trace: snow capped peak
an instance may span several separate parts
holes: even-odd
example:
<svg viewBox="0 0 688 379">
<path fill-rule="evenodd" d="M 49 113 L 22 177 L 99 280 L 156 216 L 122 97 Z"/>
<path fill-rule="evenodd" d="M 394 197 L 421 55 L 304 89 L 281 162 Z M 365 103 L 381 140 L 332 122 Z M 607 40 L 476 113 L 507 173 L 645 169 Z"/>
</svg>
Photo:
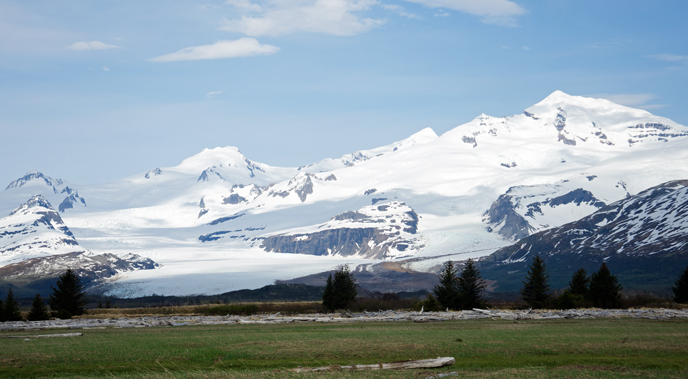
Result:
<svg viewBox="0 0 688 379">
<path fill-rule="evenodd" d="M 10 216 L 17 214 L 21 212 L 25 212 L 32 208 L 39 207 L 54 211 L 54 209 L 48 200 L 41 195 L 37 194 L 30 199 L 25 203 L 21 205 L 16 209 L 10 213 Z"/>
<path fill-rule="evenodd" d="M 239 151 L 238 147 L 230 146 L 225 147 L 207 148 L 197 154 L 182 161 L 182 163 L 176 168 L 183 170 L 188 170 L 200 172 L 210 167 L 228 167 L 235 166 L 244 162 L 247 158 Z"/>
<path fill-rule="evenodd" d="M 22 177 L 10 183 L 4 190 L 8 190 L 14 188 L 18 188 L 22 187 L 30 182 L 35 181 L 38 183 L 43 183 L 48 186 L 52 187 L 54 192 L 57 193 L 57 188 L 65 184 L 65 181 L 58 179 L 54 179 L 47 176 L 36 170 L 30 171 Z"/>
<path fill-rule="evenodd" d="M 557 90 L 538 103 L 526 110 L 526 114 L 530 113 L 536 116 L 544 116 L 545 113 L 557 113 L 557 111 L 562 111 L 567 112 L 573 109 L 587 113 L 591 116 L 609 116 L 622 114 L 626 118 L 630 117 L 635 118 L 648 117 L 652 117 L 652 114 L 644 110 L 627 107 L 605 99 L 570 95 L 558 90 Z"/>
</svg>

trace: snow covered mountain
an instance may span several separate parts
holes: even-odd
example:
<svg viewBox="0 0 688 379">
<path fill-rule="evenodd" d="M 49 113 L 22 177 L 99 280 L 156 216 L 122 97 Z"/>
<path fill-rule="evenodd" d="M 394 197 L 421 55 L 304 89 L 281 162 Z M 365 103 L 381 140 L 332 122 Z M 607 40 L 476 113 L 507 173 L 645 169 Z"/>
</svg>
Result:
<svg viewBox="0 0 688 379">
<path fill-rule="evenodd" d="M 507 283 L 510 276 L 522 277 L 533 257 L 539 255 L 546 261 L 553 281 L 565 286 L 575 270 L 581 267 L 586 268 L 589 272 L 596 271 L 604 261 L 628 288 L 638 288 L 638 278 L 648 288 L 654 287 L 659 290 L 661 285 L 668 289 L 678 274 L 688 263 L 688 180 L 677 180 L 656 186 L 602 208 L 590 215 L 574 222 L 542 231 L 522 239 L 513 245 L 499 250 L 482 261 L 485 273 L 498 281 Z"/>
<path fill-rule="evenodd" d="M 30 285 L 34 282 L 43 282 L 47 279 L 57 277 L 70 268 L 79 274 L 87 285 L 94 285 L 120 273 L 160 267 L 159 265 L 148 258 L 144 258 L 134 254 L 106 254 L 98 255 L 84 249 L 80 246 L 72 233 L 62 220 L 59 214 L 43 196 L 39 194 L 34 196 L 0 221 L 0 280 L 9 281 L 18 286 Z M 39 175 L 29 174 L 43 179 L 51 186 L 50 179 Z"/>
<path fill-rule="evenodd" d="M 83 251 L 77 242 L 74 236 L 50 203 L 42 195 L 36 195 L 10 213 L 7 217 L 0 219 L 0 260 L 4 265 L 32 258 L 58 254 L 62 254 Z"/>
<path fill-rule="evenodd" d="M 485 256 L 526 236 L 575 221 L 617 201 L 667 181 L 688 178 L 688 128 L 645 111 L 617 105 L 606 100 L 571 96 L 558 91 L 518 115 L 507 117 L 480 116 L 439 136 L 427 128 L 404 140 L 374 149 L 361 151 L 299 167 L 275 167 L 249 160 L 234 147 L 207 149 L 174 167 L 160 167 L 111 183 L 96 185 L 74 185 L 33 172 L 9 185 L 0 195 L 0 211 L 7 213 L 37 192 L 60 207 L 62 218 L 83 246 L 99 254 L 135 253 L 163 264 L 161 268 L 123 274 L 109 293 L 120 295 L 218 293 L 233 289 L 256 288 L 273 282 L 325 271 L 344 263 L 369 266 L 377 260 L 400 261 L 415 258 L 405 269 L 431 273 L 443 260 Z"/>
</svg>

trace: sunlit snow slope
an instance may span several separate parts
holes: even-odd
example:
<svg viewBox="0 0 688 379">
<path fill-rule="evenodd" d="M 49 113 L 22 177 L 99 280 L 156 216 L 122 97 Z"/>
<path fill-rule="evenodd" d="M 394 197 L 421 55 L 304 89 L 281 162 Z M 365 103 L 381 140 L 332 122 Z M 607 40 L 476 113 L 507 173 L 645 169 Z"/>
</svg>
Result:
<svg viewBox="0 0 688 379">
<path fill-rule="evenodd" d="M 95 252 L 134 252 L 162 264 L 162 268 L 124 274 L 110 293 L 122 295 L 214 293 L 243 288 L 254 288 L 282 279 L 311 274 L 344 263 L 359 264 L 375 259 L 401 259 L 413 256 L 426 257 L 454 254 L 455 259 L 483 256 L 537 231 L 559 226 L 591 214 L 602 207 L 660 183 L 688 177 L 688 128 L 665 118 L 603 100 L 571 96 L 558 91 L 518 115 L 500 118 L 483 115 L 438 137 L 430 128 L 394 144 L 294 168 L 279 168 L 251 161 L 233 147 L 207 149 L 172 168 L 158 168 L 112 183 L 98 185 L 56 184 L 37 177 L 10 186 L 0 194 L 0 210 L 8 212 L 38 192 L 63 203 L 69 192 L 60 193 L 67 186 L 79 197 L 73 207 L 64 209 L 61 216 L 83 246 Z M 437 267 L 430 258 L 423 267 Z"/>
</svg>

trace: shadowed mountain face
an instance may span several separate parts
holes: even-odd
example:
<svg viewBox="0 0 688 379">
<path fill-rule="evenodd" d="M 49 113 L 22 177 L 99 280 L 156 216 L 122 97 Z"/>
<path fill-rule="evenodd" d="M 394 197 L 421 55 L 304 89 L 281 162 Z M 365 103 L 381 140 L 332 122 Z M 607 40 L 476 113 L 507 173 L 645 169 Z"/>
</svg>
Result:
<svg viewBox="0 0 688 379">
<path fill-rule="evenodd" d="M 591 215 L 570 223 L 534 234 L 520 240 L 513 245 L 499 250 L 481 261 L 481 267 L 485 276 L 497 280 L 501 290 L 516 290 L 527 270 L 528 265 L 534 256 L 539 255 L 544 258 L 549 270 L 554 288 L 564 288 L 574 271 L 583 266 L 589 273 L 598 269 L 602 262 L 606 262 L 612 272 L 617 275 L 626 289 L 640 288 L 668 291 L 677 274 L 688 264 L 688 179 L 670 182 L 651 188 L 602 208 Z"/>
</svg>

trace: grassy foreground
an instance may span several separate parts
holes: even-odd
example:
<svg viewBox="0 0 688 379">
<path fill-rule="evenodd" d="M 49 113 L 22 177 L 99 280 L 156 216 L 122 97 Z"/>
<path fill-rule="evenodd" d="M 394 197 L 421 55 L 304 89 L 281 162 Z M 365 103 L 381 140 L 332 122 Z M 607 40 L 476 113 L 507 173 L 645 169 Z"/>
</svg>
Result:
<svg viewBox="0 0 688 379">
<path fill-rule="evenodd" d="M 484 320 L 454 321 L 435 323 L 384 323 L 192 326 L 159 328 L 84 330 L 82 337 L 25 340 L 21 339 L 0 339 L 0 377 L 47 377 L 208 378 L 314 378 L 318 377 L 347 378 L 361 377 L 420 378 L 455 371 L 461 376 L 480 378 L 574 378 L 661 377 L 684 378 L 688 376 L 688 321 L 665 321 L 618 319 L 592 320 L 504 321 Z M 434 358 L 440 356 L 456 357 L 457 364 L 444 369 L 385 372 L 294 374 L 284 370 L 300 366 L 313 367 L 335 364 L 368 364 L 401 360 Z M 1 332 L 0 336 L 60 333 L 65 331 L 46 330 L 38 332 Z"/>
</svg>

